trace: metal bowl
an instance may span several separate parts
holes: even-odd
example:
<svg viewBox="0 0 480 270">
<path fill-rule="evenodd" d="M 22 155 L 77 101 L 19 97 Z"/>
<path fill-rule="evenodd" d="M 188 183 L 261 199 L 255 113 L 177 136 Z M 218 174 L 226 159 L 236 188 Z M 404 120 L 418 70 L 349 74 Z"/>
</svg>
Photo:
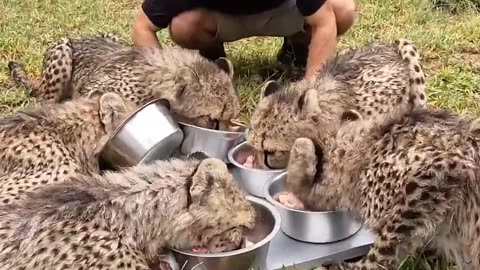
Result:
<svg viewBox="0 0 480 270">
<path fill-rule="evenodd" d="M 213 158 L 216 158 L 228 163 L 228 151 L 237 144 L 245 140 L 245 126 L 238 123 L 234 123 L 240 127 L 240 131 L 236 132 L 232 131 L 223 131 L 204 128 L 185 123 L 181 121 L 177 121 L 184 134 L 184 139 L 182 144 L 180 147 L 180 153 L 184 155 L 199 151 L 204 153 Z"/>
<path fill-rule="evenodd" d="M 255 244 L 250 247 L 228 252 L 213 254 L 201 254 L 176 250 L 171 250 L 180 268 L 186 270 L 224 270 L 222 269 L 235 270 L 266 269 L 266 261 L 269 248 L 272 239 L 276 236 L 280 229 L 281 218 L 277 210 L 270 204 L 264 200 L 247 195 L 247 199 L 251 202 L 256 211 L 256 224 L 252 230 L 247 231 L 246 236 L 248 240 Z"/>
<path fill-rule="evenodd" d="M 239 144 L 233 148 L 228 152 L 228 157 L 229 161 L 232 165 L 230 171 L 234 177 L 236 181 L 242 189 L 250 194 L 261 198 L 265 198 L 264 188 L 268 181 L 269 180 L 277 176 L 286 171 L 286 169 L 266 170 L 246 167 L 242 164 L 245 162 L 249 155 L 253 154 L 253 149 L 246 141 Z"/>
<path fill-rule="evenodd" d="M 286 172 L 268 181 L 270 182 L 265 186 L 266 199 L 273 204 L 279 212 L 282 218 L 281 229 L 285 234 L 294 239 L 305 242 L 314 243 L 327 243 L 339 241 L 350 237 L 358 232 L 362 226 L 362 223 L 356 219 L 353 215 L 348 212 L 342 211 L 305 211 L 289 208 L 272 198 L 276 193 L 285 191 L 287 173 Z"/>
<path fill-rule="evenodd" d="M 184 136 L 182 131 L 169 112 L 168 106 L 163 99 L 156 99 L 146 104 L 137 110 L 122 123 L 111 136 L 102 150 L 100 157 L 102 161 L 115 168 L 127 167 L 155 160 L 167 159 L 173 155 L 178 149 L 182 142 Z"/>
</svg>

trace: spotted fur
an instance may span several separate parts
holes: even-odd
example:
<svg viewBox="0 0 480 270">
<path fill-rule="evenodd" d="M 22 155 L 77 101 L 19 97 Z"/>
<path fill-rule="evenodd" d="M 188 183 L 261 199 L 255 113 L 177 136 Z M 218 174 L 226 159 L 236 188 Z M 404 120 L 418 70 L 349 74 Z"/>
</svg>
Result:
<svg viewBox="0 0 480 270">
<path fill-rule="evenodd" d="M 132 167 L 120 172 L 89 176 L 80 176 L 68 183 L 54 185 L 38 190 L 21 203 L 0 207 L 0 270 L 36 269 L 40 270 L 61 269 L 79 270 L 84 269 L 141 269 L 148 270 L 150 262 L 155 260 L 159 252 L 167 248 L 189 249 L 195 246 L 206 246 L 215 252 L 227 251 L 239 246 L 245 229 L 252 228 L 255 220 L 255 211 L 242 192 L 236 185 L 225 164 L 219 160 L 209 158 L 202 160 L 190 158 L 183 160 L 157 161 L 150 164 Z"/>
<path fill-rule="evenodd" d="M 128 100 L 138 105 L 142 105 L 156 98 L 162 98 L 168 100 L 171 110 L 185 121 L 190 121 L 194 124 L 204 127 L 218 128 L 220 122 L 226 122 L 236 117 L 240 110 L 240 102 L 232 82 L 233 72 L 233 65 L 227 58 L 220 58 L 213 62 L 209 61 L 193 51 L 175 47 L 166 47 L 162 49 L 142 48 L 132 48 L 125 45 L 115 36 L 111 34 L 104 34 L 99 36 L 78 38 L 65 38 L 52 44 L 46 51 L 43 62 L 43 71 L 41 80 L 38 86 L 28 78 L 20 63 L 10 62 L 9 66 L 14 80 L 30 89 L 33 96 L 44 102 L 60 102 L 66 99 L 84 96 L 93 90 L 118 93 Z"/>
<path fill-rule="evenodd" d="M 335 264 L 318 268 L 324 270 L 373 270 L 396 269 L 405 257 L 426 246 L 437 250 L 447 258 L 455 262 L 458 269 L 469 270 L 480 269 L 480 176 L 479 172 L 480 120 L 466 116 L 457 115 L 447 111 L 420 109 L 407 114 L 401 113 L 383 122 L 359 121 L 332 128 L 326 125 L 325 131 L 314 139 L 300 138 L 296 140 L 291 151 L 288 169 L 287 186 L 312 210 L 343 210 L 350 211 L 364 221 L 375 235 L 375 243 L 365 258 L 361 262 Z"/>
<path fill-rule="evenodd" d="M 415 46 L 409 41 L 402 39 L 391 45 L 376 42 L 337 56 L 324 67 L 315 82 L 300 81 L 285 88 L 273 81 L 267 83 L 262 90 L 261 96 L 257 107 L 251 118 L 247 141 L 256 150 L 255 157 L 255 166 L 262 168 L 283 168 L 287 165 L 289 151 L 295 140 L 300 137 L 308 137 L 323 129 L 322 124 L 356 119 L 360 117 L 367 119 L 374 119 L 397 110 L 410 111 L 415 108 L 426 108 L 425 76 L 419 63 L 419 55 Z"/>
<path fill-rule="evenodd" d="M 98 155 L 106 141 L 111 135 L 117 126 L 135 109 L 135 105 L 125 102 L 119 95 L 112 93 L 107 93 L 102 95 L 70 101 L 60 104 L 45 105 L 12 114 L 0 119 L 0 205 L 14 202 L 23 199 L 26 193 L 42 186 L 63 182 L 70 178 L 79 174 L 88 174 L 99 171 Z"/>
</svg>

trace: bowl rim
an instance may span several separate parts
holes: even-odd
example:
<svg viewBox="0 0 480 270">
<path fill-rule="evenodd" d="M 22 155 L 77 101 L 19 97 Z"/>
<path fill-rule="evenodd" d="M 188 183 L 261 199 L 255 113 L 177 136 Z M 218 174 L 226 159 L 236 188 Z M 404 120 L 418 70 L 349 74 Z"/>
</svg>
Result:
<svg viewBox="0 0 480 270">
<path fill-rule="evenodd" d="M 247 167 L 239 163 L 233 158 L 233 154 L 240 148 L 248 143 L 247 141 L 243 141 L 230 149 L 227 154 L 228 160 L 234 165 L 238 168 L 240 168 L 248 171 L 257 172 L 277 173 L 281 173 L 286 172 L 286 169 L 279 169 L 265 170 L 257 168 L 253 168 Z"/>
<path fill-rule="evenodd" d="M 271 186 L 274 183 L 281 180 L 282 178 L 288 174 L 288 171 L 285 172 L 280 174 L 268 180 L 264 187 L 264 195 L 267 201 L 268 201 L 277 207 L 287 211 L 305 214 L 320 214 L 341 213 L 346 213 L 346 211 L 341 210 L 319 211 L 299 210 L 287 207 L 276 200 L 271 196 L 269 191 Z"/>
<path fill-rule="evenodd" d="M 238 122 L 235 122 L 235 124 L 244 128 L 244 131 L 236 132 L 238 131 L 227 131 L 210 129 L 202 127 L 197 126 L 192 124 L 190 124 L 180 121 L 177 120 L 176 122 L 180 125 L 181 125 L 195 129 L 196 129 L 213 133 L 228 134 L 245 134 L 246 129 L 247 129 L 246 125 L 244 125 Z"/>
<path fill-rule="evenodd" d="M 277 209 L 272 205 L 266 201 L 262 199 L 255 197 L 251 195 L 246 195 L 247 200 L 261 205 L 269 210 L 273 217 L 274 221 L 274 225 L 270 233 L 266 236 L 260 241 L 249 247 L 231 251 L 219 253 L 209 254 L 211 253 L 199 253 L 189 252 L 171 248 L 172 252 L 193 257 L 212 258 L 220 258 L 242 254 L 252 251 L 259 248 L 272 241 L 275 236 L 279 233 L 281 226 L 281 216 Z"/>
<path fill-rule="evenodd" d="M 103 153 L 107 145 L 111 143 L 111 142 L 120 131 L 130 120 L 131 119 L 141 111 L 147 107 L 155 103 L 159 103 L 162 106 L 168 109 L 168 108 L 164 103 L 163 101 L 168 101 L 164 98 L 157 98 L 146 103 L 138 108 L 133 112 L 117 127 L 109 138 L 106 142 L 104 147 L 101 152 Z M 169 116 L 173 118 L 169 112 Z"/>
</svg>

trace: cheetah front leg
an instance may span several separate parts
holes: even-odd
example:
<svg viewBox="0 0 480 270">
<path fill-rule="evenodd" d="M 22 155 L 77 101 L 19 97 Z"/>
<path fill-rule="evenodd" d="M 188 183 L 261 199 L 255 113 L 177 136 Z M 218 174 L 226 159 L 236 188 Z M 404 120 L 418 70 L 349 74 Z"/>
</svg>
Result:
<svg viewBox="0 0 480 270">
<path fill-rule="evenodd" d="M 322 158 L 311 139 L 305 138 L 299 138 L 294 143 L 291 150 L 287 170 L 287 189 L 295 194 L 304 204 L 307 209 L 324 210 L 329 209 L 336 204 L 329 191 L 328 184 L 317 183 L 324 179 L 317 178 L 317 174 L 322 171 Z"/>
<path fill-rule="evenodd" d="M 361 261 L 353 263 L 339 263 L 317 268 L 319 270 L 375 270 L 396 269 L 401 261 L 410 253 L 422 247 L 435 236 L 444 221 L 448 211 L 451 209 L 449 203 L 446 199 L 446 193 L 437 189 L 435 183 L 441 181 L 432 181 L 431 185 L 424 183 L 419 179 L 415 179 L 405 186 L 405 192 L 406 196 L 398 201 L 392 208 L 382 212 L 380 220 L 371 220 L 369 225 L 375 235 L 375 241 L 373 246 L 365 258 Z M 428 177 L 428 173 L 419 177 L 422 178 Z"/>
<path fill-rule="evenodd" d="M 27 88 L 31 91 L 31 95 L 37 98 L 41 102 L 49 103 L 62 101 L 70 90 L 72 77 L 73 65 L 73 52 L 68 39 L 63 39 L 49 47 L 44 55 L 42 76 L 40 84 L 37 87 L 26 74 L 22 66 L 18 63 L 12 61 L 8 64 L 13 80 L 19 84 Z"/>
</svg>

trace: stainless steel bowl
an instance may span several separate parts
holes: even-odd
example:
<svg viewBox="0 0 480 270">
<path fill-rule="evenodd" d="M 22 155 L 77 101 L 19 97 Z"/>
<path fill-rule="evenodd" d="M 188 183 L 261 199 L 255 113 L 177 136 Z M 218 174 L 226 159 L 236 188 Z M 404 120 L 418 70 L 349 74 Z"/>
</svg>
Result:
<svg viewBox="0 0 480 270">
<path fill-rule="evenodd" d="M 148 162 L 154 160 L 166 159 L 170 157 L 177 151 L 181 144 L 184 136 L 182 131 L 171 115 L 167 106 L 163 100 L 157 99 L 146 104 L 137 110 L 124 121 L 116 130 L 112 135 L 102 150 L 101 159 L 109 165 L 115 168 L 126 167 Z"/>
<path fill-rule="evenodd" d="M 239 270 L 262 269 L 266 269 L 266 261 L 269 248 L 272 239 L 276 236 L 280 229 L 281 218 L 277 210 L 270 204 L 264 200 L 256 198 L 252 196 L 247 196 L 247 198 L 252 204 L 256 211 L 256 223 L 253 229 L 248 231 L 246 234 L 247 239 L 255 244 L 250 247 L 228 252 L 213 254 L 200 254 L 176 250 L 171 250 L 180 268 L 184 270 Z"/>
<path fill-rule="evenodd" d="M 227 131 L 223 131 L 204 128 L 178 121 L 180 127 L 183 131 L 184 135 L 184 139 L 179 152 L 184 155 L 199 151 L 204 153 L 213 158 L 216 158 L 228 163 L 228 151 L 237 144 L 245 140 L 245 126 L 235 123 L 241 127 L 239 132 Z"/>
<path fill-rule="evenodd" d="M 270 170 L 266 170 L 246 167 L 242 164 L 245 162 L 249 155 L 253 154 L 253 148 L 244 141 L 231 149 L 228 153 L 228 157 L 229 161 L 232 165 L 230 171 L 234 177 L 236 181 L 242 189 L 250 194 L 261 198 L 265 198 L 264 188 L 268 181 L 272 178 L 277 176 L 286 171 L 285 169 Z"/>
<path fill-rule="evenodd" d="M 342 211 L 324 211 L 320 212 L 296 210 L 287 207 L 272 198 L 278 192 L 285 191 L 287 173 L 285 172 L 269 181 L 265 188 L 266 198 L 269 202 L 273 204 L 279 212 L 282 218 L 281 229 L 285 234 L 294 239 L 305 242 L 314 243 L 326 243 L 339 241 L 347 238 L 357 233 L 362 226 L 361 222 L 348 212 Z"/>
</svg>

